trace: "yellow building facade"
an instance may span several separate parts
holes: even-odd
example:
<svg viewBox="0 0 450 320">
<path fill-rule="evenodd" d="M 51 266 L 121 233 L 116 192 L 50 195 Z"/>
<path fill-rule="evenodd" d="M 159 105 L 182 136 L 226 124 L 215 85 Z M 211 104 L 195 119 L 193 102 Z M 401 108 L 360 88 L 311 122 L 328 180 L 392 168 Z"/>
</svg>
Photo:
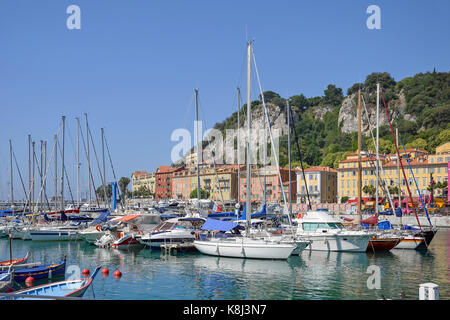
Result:
<svg viewBox="0 0 450 320">
<path fill-rule="evenodd" d="M 304 178 L 301 170 L 296 170 L 297 176 L 297 203 L 308 203 L 307 197 L 308 195 L 305 186 L 305 179 L 308 187 L 308 191 L 311 203 L 336 203 L 338 194 L 337 189 L 337 170 L 328 167 L 318 166 L 305 169 L 305 178 Z"/>
<path fill-rule="evenodd" d="M 143 186 L 148 188 L 149 189 L 151 194 L 155 194 L 155 174 L 153 173 L 149 173 L 145 171 L 134 171 L 132 175 L 132 191 L 133 193 Z"/>
<path fill-rule="evenodd" d="M 429 154 L 428 152 L 416 149 L 410 149 L 400 152 L 401 162 L 403 166 L 406 177 L 405 181 L 401 165 L 397 160 L 397 155 L 380 155 L 379 186 L 385 185 L 393 187 L 400 187 L 402 197 L 409 196 L 406 184 L 407 182 L 413 197 L 418 197 L 419 193 L 416 186 L 416 182 L 421 195 L 429 195 L 431 191 L 427 190 L 430 185 L 432 176 L 435 183 L 440 182 L 448 182 L 448 163 L 450 160 L 450 143 L 446 143 L 436 148 L 436 154 Z M 338 176 L 338 198 L 339 202 L 344 196 L 350 199 L 356 199 L 358 195 L 358 160 L 357 153 L 350 153 L 345 160 L 339 161 Z M 375 154 L 361 156 L 361 182 L 362 187 L 369 185 L 376 186 L 376 159 Z M 442 196 L 442 190 L 434 190 L 434 196 Z M 387 197 L 380 187 L 379 192 L 380 197 Z M 368 197 L 371 195 L 362 192 L 362 197 Z M 408 155 L 409 165 L 407 159 L 406 153 Z M 398 196 L 397 194 L 393 195 L 391 192 L 391 196 Z M 409 163 L 411 165 L 412 173 L 410 168 Z"/>
<path fill-rule="evenodd" d="M 209 192 L 209 200 L 221 202 L 228 202 L 236 200 L 237 196 L 237 166 L 231 165 L 216 166 L 216 168 L 210 165 L 202 165 L 200 169 L 200 188 Z M 197 171 L 196 167 L 190 167 L 175 173 L 172 179 L 172 199 L 187 200 L 190 198 L 190 193 L 197 188 Z"/>
</svg>

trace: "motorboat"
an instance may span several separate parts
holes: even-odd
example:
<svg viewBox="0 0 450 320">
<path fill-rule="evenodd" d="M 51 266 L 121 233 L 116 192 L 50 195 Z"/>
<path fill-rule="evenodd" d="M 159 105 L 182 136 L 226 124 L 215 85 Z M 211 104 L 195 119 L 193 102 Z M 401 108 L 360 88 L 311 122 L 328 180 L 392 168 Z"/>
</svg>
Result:
<svg viewBox="0 0 450 320">
<path fill-rule="evenodd" d="M 115 218 L 109 221 L 110 226 L 105 226 L 101 229 L 107 231 L 99 239 L 94 242 L 94 244 L 101 248 L 126 249 L 138 247 L 142 246 L 139 240 L 142 232 L 139 228 L 140 214 L 133 214 Z"/>
<path fill-rule="evenodd" d="M 374 232 L 361 230 L 349 230 L 345 228 L 342 223 L 331 215 L 324 211 L 307 211 L 304 215 L 300 214 L 293 221 L 297 223 L 297 235 L 310 242 L 308 249 L 312 251 L 336 251 L 359 252 L 366 252 L 370 240 L 375 234 Z"/>
<path fill-rule="evenodd" d="M 180 243 L 187 243 L 195 241 L 195 232 L 198 231 L 205 221 L 205 219 L 201 217 L 177 217 L 175 218 L 171 218 L 160 223 L 148 233 L 141 236 L 139 240 L 141 244 L 154 250 L 159 250 L 163 244 Z"/>
</svg>

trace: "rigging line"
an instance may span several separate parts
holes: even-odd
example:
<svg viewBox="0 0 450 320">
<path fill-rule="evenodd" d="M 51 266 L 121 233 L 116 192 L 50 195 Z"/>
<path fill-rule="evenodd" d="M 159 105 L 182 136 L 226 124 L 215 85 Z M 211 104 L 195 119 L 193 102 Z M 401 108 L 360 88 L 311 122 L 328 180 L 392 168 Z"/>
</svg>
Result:
<svg viewBox="0 0 450 320">
<path fill-rule="evenodd" d="M 12 150 L 13 157 L 15 161 L 16 167 L 18 171 L 19 176 L 21 181 L 22 187 L 26 198 L 27 194 L 26 189 L 23 181 L 19 166 L 18 167 L 18 163 L 15 155 L 14 150 Z"/>
<path fill-rule="evenodd" d="M 295 124 L 291 109 L 289 107 L 289 116 L 291 121 L 290 121 L 292 129 L 290 128 L 287 129 L 294 133 L 294 139 L 296 144 L 299 157 L 303 180 L 304 181 L 306 193 L 308 201 L 308 210 L 311 210 L 312 207 L 308 188 L 308 184 L 307 184 L 305 171 L 303 165 L 302 153 L 301 152 L 296 130 L 295 129 Z M 299 192 L 299 191 L 300 190 L 296 191 Z"/>
<path fill-rule="evenodd" d="M 265 102 L 264 96 L 261 84 L 258 70 L 255 57 L 254 51 L 252 49 L 253 63 L 254 61 L 255 71 L 259 87 L 261 93 L 261 97 L 264 109 L 266 116 L 267 123 L 268 125 L 270 138 L 272 143 L 272 147 L 278 173 L 278 176 L 283 197 L 284 203 L 284 209 L 287 210 L 287 204 L 286 195 L 284 189 L 279 165 L 278 160 L 278 156 L 275 149 L 275 146 L 272 133 L 272 128 L 269 115 L 268 112 Z M 289 212 L 287 212 L 287 215 L 289 223 L 292 227 L 292 223 L 291 218 Z M 251 106 L 247 106 L 248 108 L 250 107 L 251 109 Z M 247 161 L 249 160 L 248 158 Z"/>
<path fill-rule="evenodd" d="M 89 176 L 90 176 L 96 199 L 97 204 L 99 208 L 101 208 L 100 207 L 99 203 L 95 186 L 93 178 L 92 171 L 89 166 L 88 170 L 89 172 Z M 84 151 L 87 159 L 87 152 L 86 145 L 84 139 L 81 139 L 83 144 Z M 83 129 L 82 131 L 81 125 L 79 125 L 79 129 L 82 137 L 83 135 L 84 137 Z M 89 184 L 89 181 L 88 182 Z"/>
<path fill-rule="evenodd" d="M 33 155 L 33 161 L 35 162 L 38 172 L 38 176 L 42 175 L 41 174 L 41 172 L 40 168 L 39 163 L 36 156 L 36 152 L 34 152 Z M 41 197 L 43 190 L 43 185 L 41 185 L 38 198 L 42 198 Z M 44 195 L 44 196 L 47 203 L 47 206 L 50 208 L 49 202 L 47 196 L 45 192 Z"/>
<path fill-rule="evenodd" d="M 410 170 L 411 173 L 417 189 L 421 202 L 431 227 L 433 227 L 433 226 L 429 217 L 428 212 L 421 195 L 417 182 L 414 175 L 412 167 L 410 163 L 409 159 L 404 143 L 403 143 L 401 135 L 399 135 L 406 157 Z M 414 203 L 413 204 L 414 206 Z"/>
<path fill-rule="evenodd" d="M 31 212 L 32 210 L 31 196 L 32 190 L 31 186 L 34 182 L 34 176 L 30 185 L 29 192 L 28 190 L 28 195 L 26 203 L 25 208 L 29 205 L 29 208 Z M 54 147 L 53 146 L 52 152 L 50 156 L 50 160 L 48 161 L 46 173 L 44 177 L 44 181 L 46 181 L 47 173 L 51 163 L 51 161 L 53 158 Z M 59 136 L 59 134 L 62 128 L 62 124 L 60 124 L 58 128 L 58 130 L 56 136 Z M 47 203 L 50 211 L 50 207 L 47 199 Z M 34 159 L 33 160 L 34 162 Z"/>
<path fill-rule="evenodd" d="M 68 187 L 69 188 L 69 192 L 71 197 L 72 203 L 74 206 L 75 208 L 75 203 L 73 197 L 70 185 L 70 183 L 66 168 L 66 167 L 67 166 L 63 165 Z M 58 143 L 58 148 L 60 156 L 62 157 L 62 153 L 61 148 L 59 142 Z"/>
<path fill-rule="evenodd" d="M 402 169 L 402 174 L 403 172 L 404 179 L 409 195 L 415 216 L 419 227 L 422 229 L 413 201 L 412 196 L 406 176 L 403 165 L 398 148 L 398 143 L 396 140 L 391 123 L 389 115 L 384 97 L 383 91 L 380 88 L 380 91 L 385 110 L 389 124 L 390 129 L 394 142 L 398 158 L 399 163 Z"/>
<path fill-rule="evenodd" d="M 108 156 L 110 163 L 114 179 L 115 182 L 118 186 L 118 181 L 115 172 L 114 167 L 112 161 L 111 155 L 109 149 L 106 137 L 106 133 L 104 131 L 104 137 L 105 143 L 107 150 Z M 119 196 L 119 200 L 121 193 L 120 188 L 116 188 L 116 191 Z M 122 208 L 123 208 L 123 205 L 121 201 L 119 202 Z"/>
<path fill-rule="evenodd" d="M 368 110 L 367 110 L 364 98 L 364 95 L 361 95 L 367 121 L 369 125 L 369 130 L 371 134 L 372 140 L 374 143 L 375 146 L 376 144 L 376 142 L 373 133 L 372 127 L 369 116 Z M 385 171 L 381 162 L 382 161 L 378 161 L 378 163 L 383 173 L 383 176 L 384 182 L 387 186 L 387 179 L 386 181 Z M 387 193 L 392 210 L 394 210 L 393 207 L 394 209 L 392 198 L 389 190 L 386 187 L 385 191 L 387 191 Z M 380 177 L 379 178 L 379 182 L 382 181 Z M 368 154 L 368 147 L 366 150 Z"/>
<path fill-rule="evenodd" d="M 91 139 L 93 149 L 97 164 L 100 176 L 102 182 L 102 186 L 104 190 L 104 202 L 106 199 L 106 195 L 107 197 L 105 190 L 106 192 L 106 181 L 104 178 L 106 177 L 103 177 L 98 158 L 96 151 L 96 150 L 92 135 L 89 126 L 88 128 L 88 132 Z"/>
<path fill-rule="evenodd" d="M 113 165 L 109 149 L 106 137 L 106 135 L 104 132 L 104 137 L 105 143 L 107 150 L 110 163 L 114 179 L 115 182 L 118 183 L 117 179 Z"/>
<path fill-rule="evenodd" d="M 218 189 L 220 193 L 221 201 L 223 206 L 225 207 L 225 203 L 223 199 L 223 195 L 218 176 L 217 171 L 215 159 L 215 152 L 212 151 L 211 153 L 212 157 L 214 170 L 215 176 L 216 186 Z M 197 95 L 197 98 L 198 104 L 202 112 L 203 117 L 202 122 L 205 128 L 205 133 L 208 129 L 206 123 L 206 121 L 204 115 L 203 110 L 201 107 L 201 101 L 199 95 Z M 203 140 L 202 138 L 200 142 L 202 145 L 202 153 L 203 151 Z M 196 137 L 200 140 L 200 137 Z M 222 149 L 223 151 L 223 146 L 222 145 Z M 222 158 L 223 156 L 223 152 L 222 153 Z M 207 147 L 209 145 L 208 143 Z"/>
</svg>

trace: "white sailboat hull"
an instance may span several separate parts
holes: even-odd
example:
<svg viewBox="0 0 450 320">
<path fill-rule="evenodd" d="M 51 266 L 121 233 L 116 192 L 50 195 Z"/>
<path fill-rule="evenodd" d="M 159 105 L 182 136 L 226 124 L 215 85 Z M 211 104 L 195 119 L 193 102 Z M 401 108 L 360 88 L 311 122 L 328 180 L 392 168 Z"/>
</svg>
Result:
<svg viewBox="0 0 450 320">
<path fill-rule="evenodd" d="M 309 240 L 310 243 L 306 250 L 314 251 L 351 252 L 366 252 L 371 236 L 372 235 L 343 235 L 335 234 L 323 235 L 320 234 L 316 235 L 302 235 L 305 240 Z"/>
<path fill-rule="evenodd" d="M 216 256 L 242 258 L 267 259 L 287 259 L 297 247 L 296 245 L 288 243 L 281 243 L 245 238 L 233 238 L 230 239 L 195 240 L 194 245 L 197 249 L 199 251 L 204 254 Z"/>
<path fill-rule="evenodd" d="M 401 240 L 393 249 L 408 249 L 413 250 L 417 248 L 424 240 L 424 238 L 420 237 L 411 236 L 407 236 Z"/>
<path fill-rule="evenodd" d="M 62 241 L 81 240 L 76 231 L 50 230 L 34 230 L 30 231 L 31 240 L 36 241 Z"/>
</svg>

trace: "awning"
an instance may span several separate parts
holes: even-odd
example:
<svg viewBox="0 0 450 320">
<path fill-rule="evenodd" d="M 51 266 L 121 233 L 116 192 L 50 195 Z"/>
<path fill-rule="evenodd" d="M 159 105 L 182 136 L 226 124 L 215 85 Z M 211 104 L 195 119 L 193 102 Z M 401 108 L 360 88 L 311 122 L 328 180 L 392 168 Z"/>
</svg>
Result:
<svg viewBox="0 0 450 320">
<path fill-rule="evenodd" d="M 131 221 L 141 216 L 141 214 L 137 214 L 135 215 L 129 215 L 122 217 L 115 218 L 110 221 L 119 221 L 126 222 Z"/>
<path fill-rule="evenodd" d="M 219 220 L 208 218 L 201 228 L 202 230 L 206 230 L 225 231 L 229 231 L 239 226 L 238 224 L 232 222 Z"/>
</svg>

